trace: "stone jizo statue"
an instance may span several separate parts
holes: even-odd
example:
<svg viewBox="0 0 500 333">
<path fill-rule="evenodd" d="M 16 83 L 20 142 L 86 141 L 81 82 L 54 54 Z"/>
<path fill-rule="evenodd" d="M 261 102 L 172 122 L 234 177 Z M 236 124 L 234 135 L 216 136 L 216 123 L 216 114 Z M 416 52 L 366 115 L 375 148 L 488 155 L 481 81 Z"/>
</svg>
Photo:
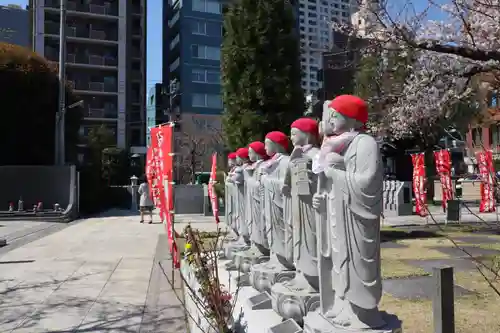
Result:
<svg viewBox="0 0 500 333">
<path fill-rule="evenodd" d="M 238 232 L 236 227 L 233 221 L 233 209 L 234 205 L 233 201 L 234 201 L 233 197 L 232 188 L 233 184 L 230 180 L 236 166 L 236 153 L 232 152 L 233 153 L 228 154 L 228 161 L 227 159 L 229 169 L 225 181 L 225 223 L 230 227 L 232 232 L 234 233 L 237 238 Z"/>
<path fill-rule="evenodd" d="M 224 248 L 226 257 L 228 259 L 232 259 L 235 251 L 242 251 L 248 249 L 249 245 L 249 232 L 247 224 L 245 222 L 245 196 L 244 171 L 250 164 L 247 148 L 239 148 L 236 152 L 236 166 L 227 180 L 232 186 L 232 205 L 232 219 L 234 227 L 237 231 L 239 237 L 237 241 L 226 244 Z"/>
<path fill-rule="evenodd" d="M 271 288 L 272 294 L 273 307 L 277 313 L 286 318 L 292 318 L 301 323 L 308 310 L 313 310 L 319 306 L 318 280 L 317 243 L 315 212 L 312 203 L 313 194 L 317 191 L 317 176 L 311 171 L 313 159 L 319 151 L 317 147 L 319 138 L 318 124 L 314 119 L 306 118 L 300 118 L 291 124 L 291 140 L 294 147 L 290 159 L 282 190 L 285 197 L 290 199 L 291 213 L 287 222 L 291 235 L 292 242 L 288 243 L 291 247 L 286 253 L 293 255 L 291 259 L 296 269 L 296 275 L 292 280 L 281 283 L 277 283 Z"/>
<path fill-rule="evenodd" d="M 246 222 L 249 227 L 249 231 L 251 243 L 251 249 L 235 253 L 235 264 L 236 268 L 245 273 L 249 271 L 251 265 L 260 262 L 269 260 L 269 246 L 265 226 L 265 222 L 262 213 L 262 203 L 263 187 L 261 181 L 262 168 L 269 157 L 266 153 L 264 143 L 256 141 L 249 144 L 249 158 L 252 164 L 245 169 L 245 192 L 246 206 L 245 210 L 246 218 Z"/>
<path fill-rule="evenodd" d="M 389 323 L 378 309 L 382 293 L 380 246 L 380 218 L 382 211 L 383 166 L 378 146 L 374 138 L 362 132 L 368 118 L 368 108 L 365 102 L 356 96 L 342 95 L 330 102 L 322 120 L 322 131 L 325 136 L 318 158 L 314 161 L 316 172 L 323 173 L 324 179 L 320 178 L 320 191 L 314 195 L 313 202 L 315 208 L 319 210 L 318 216 L 326 216 L 326 221 L 321 219 L 318 232 L 321 305 L 318 311 L 308 313 L 304 321 L 304 332 L 344 332 L 372 330 L 383 332 L 394 332 L 399 329 L 393 320 Z"/>
<path fill-rule="evenodd" d="M 266 226 L 266 231 L 271 253 L 269 262 L 256 264 L 251 267 L 250 274 L 250 281 L 253 287 L 260 291 L 269 291 L 272 285 L 281 278 L 286 279 L 291 279 L 294 275 L 294 267 L 292 262 L 286 259 L 292 257 L 287 251 L 291 250 L 292 246 L 287 243 L 292 241 L 285 234 L 285 218 L 286 209 L 282 191 L 288 166 L 289 158 L 287 153 L 288 147 L 288 137 L 284 133 L 275 131 L 266 134 L 265 145 L 266 154 L 271 157 L 266 163 L 262 169 L 262 182 L 264 190 L 263 200 L 264 206 L 263 212 Z"/>
</svg>

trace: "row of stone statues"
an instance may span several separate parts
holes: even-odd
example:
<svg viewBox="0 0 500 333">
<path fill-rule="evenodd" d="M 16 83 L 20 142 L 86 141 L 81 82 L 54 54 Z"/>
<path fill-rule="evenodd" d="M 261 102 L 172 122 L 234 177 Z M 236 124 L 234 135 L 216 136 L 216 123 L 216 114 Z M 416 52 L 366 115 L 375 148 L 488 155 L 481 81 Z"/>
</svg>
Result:
<svg viewBox="0 0 500 333">
<path fill-rule="evenodd" d="M 231 261 L 226 268 L 248 273 L 250 284 L 256 289 L 269 295 L 274 310 L 284 318 L 303 324 L 305 332 L 335 332 L 369 330 L 392 333 L 396 328 L 378 308 L 382 293 L 380 251 L 380 218 L 382 210 L 383 167 L 377 142 L 363 131 L 368 118 L 368 106 L 362 99 L 351 95 L 342 95 L 324 104 L 322 120 L 319 124 L 311 118 L 300 118 L 291 124 L 290 138 L 293 148 L 289 155 L 289 137 L 278 131 L 267 133 L 264 142 L 253 142 L 228 156 L 230 169 L 226 182 L 226 222 L 234 232 L 234 238 L 224 245 L 225 256 Z"/>
</svg>

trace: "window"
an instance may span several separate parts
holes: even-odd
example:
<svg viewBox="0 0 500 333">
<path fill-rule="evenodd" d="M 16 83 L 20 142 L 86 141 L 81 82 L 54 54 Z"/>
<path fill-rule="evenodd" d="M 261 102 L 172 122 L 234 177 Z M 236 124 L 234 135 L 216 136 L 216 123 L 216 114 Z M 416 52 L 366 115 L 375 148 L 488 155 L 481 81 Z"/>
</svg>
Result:
<svg viewBox="0 0 500 333">
<path fill-rule="evenodd" d="M 211 108 L 222 109 L 222 96 L 219 94 L 201 94 L 196 93 L 192 94 L 192 106 L 195 107 L 200 107 Z"/>
<path fill-rule="evenodd" d="M 222 8 L 221 4 L 219 0 L 193 0 L 192 5 L 192 10 L 195 11 L 210 13 L 217 14 L 221 14 L 222 12 Z"/>
<path fill-rule="evenodd" d="M 220 53 L 220 47 L 201 45 L 192 45 L 191 48 L 192 57 L 201 59 L 214 60 L 220 61 L 221 54 Z"/>
<path fill-rule="evenodd" d="M 193 34 L 202 35 L 207 35 L 206 22 L 196 21 L 192 21 L 192 32 Z"/>
<path fill-rule="evenodd" d="M 220 77 L 221 75 L 219 70 L 214 70 L 197 68 L 193 68 L 192 71 L 192 82 L 203 83 L 216 84 L 220 84 Z"/>
</svg>

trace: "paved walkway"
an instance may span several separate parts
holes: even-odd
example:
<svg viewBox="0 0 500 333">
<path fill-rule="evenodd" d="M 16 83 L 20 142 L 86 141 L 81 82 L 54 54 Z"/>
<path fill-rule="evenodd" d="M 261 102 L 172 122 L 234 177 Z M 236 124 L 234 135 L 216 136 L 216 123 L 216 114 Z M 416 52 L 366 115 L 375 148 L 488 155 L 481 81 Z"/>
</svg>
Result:
<svg viewBox="0 0 500 333">
<path fill-rule="evenodd" d="M 109 216 L 88 219 L 0 255 L 0 332 L 25 332 L 29 333 L 48 332 L 186 332 L 184 311 L 175 293 L 180 294 L 179 278 L 175 279 L 178 290 L 174 292 L 164 276 L 172 276 L 172 272 L 164 226 L 160 224 L 138 224 L 138 216 Z M 212 219 L 193 217 L 179 217 L 179 222 L 200 221 L 200 230 L 213 225 Z"/>
</svg>

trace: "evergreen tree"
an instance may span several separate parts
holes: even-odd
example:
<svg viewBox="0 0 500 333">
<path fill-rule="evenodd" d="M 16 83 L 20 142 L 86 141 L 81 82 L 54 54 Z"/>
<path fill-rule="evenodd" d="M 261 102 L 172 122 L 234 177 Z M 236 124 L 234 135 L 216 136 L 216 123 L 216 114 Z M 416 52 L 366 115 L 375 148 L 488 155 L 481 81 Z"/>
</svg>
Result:
<svg viewBox="0 0 500 333">
<path fill-rule="evenodd" d="M 290 124 L 305 112 L 304 94 L 301 85 L 300 54 L 299 35 L 297 29 L 297 23 L 292 1 L 286 0 L 236 0 L 228 4 L 224 17 L 224 38 L 222 48 L 222 85 L 224 105 L 223 128 L 226 143 L 230 149 L 246 146 L 250 141 L 263 139 L 266 133 L 276 130 L 288 132 Z"/>
</svg>

